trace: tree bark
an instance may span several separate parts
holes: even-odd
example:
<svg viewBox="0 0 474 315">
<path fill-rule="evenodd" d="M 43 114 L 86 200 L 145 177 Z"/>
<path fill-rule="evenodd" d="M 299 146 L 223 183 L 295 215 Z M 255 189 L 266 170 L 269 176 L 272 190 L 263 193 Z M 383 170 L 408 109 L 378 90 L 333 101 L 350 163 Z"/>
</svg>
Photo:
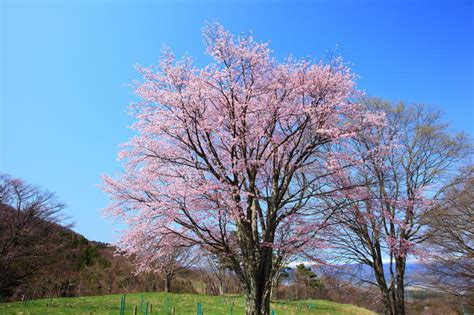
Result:
<svg viewBox="0 0 474 315">
<path fill-rule="evenodd" d="M 395 307 L 397 315 L 405 315 L 405 311 L 404 290 L 404 278 L 405 274 L 406 258 L 404 257 L 400 257 L 396 259 L 396 280 L 397 284 L 396 291 L 396 303 Z"/>
<path fill-rule="evenodd" d="M 171 285 L 172 279 L 172 275 L 165 275 L 164 279 L 165 285 L 165 292 L 171 292 Z"/>
<path fill-rule="evenodd" d="M 245 267 L 249 277 L 245 283 L 246 315 L 269 315 L 270 313 L 271 291 L 273 271 L 273 254 L 271 248 L 262 248 L 258 256 L 259 260 L 255 263 L 247 262 Z"/>
<path fill-rule="evenodd" d="M 222 261 L 220 261 L 219 268 L 219 295 L 223 296 L 225 293 L 225 288 L 226 272 L 225 268 L 222 265 Z"/>
<path fill-rule="evenodd" d="M 246 315 L 270 315 L 270 291 L 265 289 L 265 284 L 261 281 L 252 283 L 249 289 L 248 287 L 245 297 L 246 301 Z"/>
<path fill-rule="evenodd" d="M 219 295 L 222 296 L 225 294 L 225 287 L 224 280 L 220 279 L 222 280 L 219 280 Z"/>
<path fill-rule="evenodd" d="M 384 309 L 384 314 L 387 315 L 395 315 L 392 301 L 391 294 L 390 290 L 386 289 L 381 289 L 382 293 L 382 301 Z"/>
<path fill-rule="evenodd" d="M 261 226 L 262 234 L 260 237 L 258 221 L 258 214 L 261 210 L 257 199 L 253 199 L 248 204 L 247 213 L 250 220 L 240 222 L 237 226 L 237 234 L 242 252 L 242 256 L 243 270 L 237 261 L 234 270 L 241 270 L 240 277 L 245 290 L 246 315 L 270 315 L 271 290 L 275 275 L 274 268 L 274 255 L 272 246 L 266 244 L 273 244 L 277 224 L 274 217 L 267 219 L 265 231 Z M 254 191 L 255 178 L 250 179 L 249 191 Z M 240 198 L 236 198 L 235 202 L 240 202 Z"/>
<path fill-rule="evenodd" d="M 391 290 L 388 288 L 384 273 L 383 264 L 382 259 L 374 259 L 374 263 L 373 267 L 374 275 L 381 293 L 382 297 L 382 301 L 384 310 L 383 311 L 385 315 L 394 315 L 393 299 L 391 297 Z"/>
</svg>

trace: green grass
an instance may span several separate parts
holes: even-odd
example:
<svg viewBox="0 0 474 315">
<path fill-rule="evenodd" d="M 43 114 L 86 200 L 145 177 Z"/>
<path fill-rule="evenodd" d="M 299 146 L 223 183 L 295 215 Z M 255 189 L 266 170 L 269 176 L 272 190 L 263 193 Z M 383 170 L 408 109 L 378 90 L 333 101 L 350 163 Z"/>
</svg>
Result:
<svg viewBox="0 0 474 315">
<path fill-rule="evenodd" d="M 9 314 L 38 315 L 56 314 L 113 315 L 119 314 L 121 295 L 105 295 L 101 296 L 94 296 L 70 298 L 62 298 L 35 300 L 27 302 L 17 302 L 0 304 L 0 314 L 5 315 Z M 233 315 L 244 315 L 244 301 L 242 296 L 228 296 L 224 297 L 190 294 L 143 293 L 144 302 L 150 302 L 153 306 L 153 312 L 148 314 L 167 315 L 166 306 L 175 307 L 175 315 L 187 315 L 196 314 L 197 303 L 201 303 L 205 315 L 220 315 L 231 314 L 231 308 L 233 304 Z M 348 314 L 373 315 L 373 312 L 348 304 L 341 304 L 323 300 L 307 300 L 305 301 L 274 301 L 271 306 L 276 315 L 329 314 Z M 134 305 L 138 305 L 138 314 L 145 314 L 140 311 L 140 303 L 142 294 L 126 294 L 125 314 L 132 314 Z"/>
</svg>

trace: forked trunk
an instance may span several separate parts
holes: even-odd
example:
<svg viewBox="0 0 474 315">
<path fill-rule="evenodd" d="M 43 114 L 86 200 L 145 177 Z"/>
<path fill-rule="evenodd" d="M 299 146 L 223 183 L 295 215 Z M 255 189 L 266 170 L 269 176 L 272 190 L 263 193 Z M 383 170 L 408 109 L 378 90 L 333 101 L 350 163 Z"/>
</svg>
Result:
<svg viewBox="0 0 474 315">
<path fill-rule="evenodd" d="M 250 222 L 244 222 L 239 226 L 238 235 L 241 246 L 243 259 L 243 269 L 241 281 L 245 288 L 246 315 L 270 315 L 271 288 L 273 281 L 274 256 L 272 246 L 264 245 L 259 241 L 258 212 L 262 211 L 256 198 L 254 199 L 251 204 L 250 211 Z M 274 233 L 277 225 L 268 223 L 273 227 L 267 230 L 262 241 L 268 244 L 273 244 L 274 240 Z M 252 187 L 248 190 L 253 191 Z"/>
<path fill-rule="evenodd" d="M 374 261 L 373 272 L 374 270 L 374 275 L 381 293 L 383 306 L 383 311 L 384 315 L 394 315 L 394 311 L 392 295 L 391 291 L 387 285 L 384 273 L 383 265 L 382 261 L 378 259 Z"/>
<path fill-rule="evenodd" d="M 382 293 L 382 298 L 384 315 L 394 315 L 393 305 L 391 297 L 391 293 L 388 291 L 383 290 Z"/>
<path fill-rule="evenodd" d="M 246 315 L 270 315 L 270 297 L 271 295 L 269 291 L 259 286 L 251 287 L 249 292 L 245 295 L 246 303 Z"/>
<path fill-rule="evenodd" d="M 272 273 L 273 263 L 272 258 L 273 258 L 271 250 L 266 249 L 262 251 L 261 260 L 256 268 L 253 266 L 248 266 L 252 276 L 247 283 L 245 296 L 246 300 L 246 315 L 269 315 L 270 313 L 271 292 L 272 282 Z"/>
</svg>

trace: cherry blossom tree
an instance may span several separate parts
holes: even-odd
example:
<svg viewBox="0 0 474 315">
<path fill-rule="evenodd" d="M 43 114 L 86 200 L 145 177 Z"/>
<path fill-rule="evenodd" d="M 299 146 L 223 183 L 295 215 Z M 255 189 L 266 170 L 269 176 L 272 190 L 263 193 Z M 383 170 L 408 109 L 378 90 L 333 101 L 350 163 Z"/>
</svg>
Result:
<svg viewBox="0 0 474 315">
<path fill-rule="evenodd" d="M 158 67 L 139 68 L 144 80 L 137 82 L 136 92 L 143 101 L 131 106 L 137 120 L 133 127 L 138 133 L 124 147 L 118 157 L 124 161 L 124 172 L 116 178 L 104 176 L 104 189 L 111 197 L 112 201 L 106 212 L 128 224 L 120 243 L 132 248 L 139 231 L 146 230 L 169 247 L 188 245 L 225 257 L 240 280 L 245 291 L 247 314 L 269 314 L 271 288 L 280 267 L 290 259 L 299 256 L 309 260 L 322 245 L 318 234 L 327 227 L 326 206 L 319 197 L 329 193 L 327 182 L 334 172 L 327 163 L 333 144 L 344 142 L 367 128 L 384 124 L 384 116 L 366 110 L 364 106 L 352 101 L 359 94 L 355 89 L 354 76 L 338 57 L 327 64 L 289 58 L 280 62 L 273 58 L 267 44 L 257 42 L 249 35 L 233 36 L 218 24 L 209 24 L 204 29 L 204 41 L 213 62 L 201 69 L 194 66 L 191 58 L 187 57 L 177 61 L 167 48 Z"/>
<path fill-rule="evenodd" d="M 469 143 L 463 134 L 450 134 L 448 127 L 442 120 L 441 113 L 421 105 L 407 106 L 401 103 L 395 104 L 374 98 L 369 98 L 364 101 L 370 109 L 385 111 L 388 124 L 383 128 L 369 128 L 359 134 L 337 152 L 333 150 L 333 156 L 330 160 L 330 167 L 334 168 L 336 175 L 332 178 L 334 187 L 348 187 L 329 196 L 327 203 L 343 209 L 334 214 L 330 220 L 334 227 L 327 235 L 329 241 L 333 244 L 332 253 L 346 263 L 359 263 L 370 267 L 373 273 L 374 279 L 359 279 L 375 285 L 380 289 L 385 314 L 405 314 L 405 274 L 408 255 L 426 256 L 419 244 L 426 240 L 425 217 L 433 208 L 437 207 L 439 197 L 459 164 L 469 153 Z M 346 169 L 344 165 L 355 165 Z"/>
<path fill-rule="evenodd" d="M 143 229 L 129 230 L 127 233 L 127 238 L 118 243 L 118 252 L 123 254 L 128 257 L 134 262 L 137 274 L 142 272 L 162 275 L 165 292 L 171 292 L 172 288 L 172 281 L 179 272 L 188 269 L 197 263 L 199 259 L 199 255 L 194 246 L 188 242 L 184 242 L 180 239 L 171 234 L 167 235 L 158 235 L 152 232 L 154 225 L 147 225 Z"/>
</svg>

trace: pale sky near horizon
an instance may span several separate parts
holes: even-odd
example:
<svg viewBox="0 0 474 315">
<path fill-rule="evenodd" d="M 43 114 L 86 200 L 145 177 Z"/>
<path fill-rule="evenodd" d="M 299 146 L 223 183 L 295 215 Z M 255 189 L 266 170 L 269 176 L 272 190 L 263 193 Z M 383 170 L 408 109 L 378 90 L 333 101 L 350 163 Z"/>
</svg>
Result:
<svg viewBox="0 0 474 315">
<path fill-rule="evenodd" d="M 278 59 L 291 54 L 300 57 L 310 56 L 320 58 L 337 45 L 338 51 L 360 77 L 358 87 L 370 94 L 393 100 L 426 103 L 441 109 L 454 130 L 463 130 L 474 136 L 473 57 L 473 1 L 321 1 L 125 1 L 100 0 L 50 1 L 0 0 L 1 35 L 0 40 L 0 170 L 57 193 L 58 197 L 68 205 L 66 212 L 76 224 L 74 229 L 90 239 L 107 242 L 113 241 L 112 224 L 101 217 L 100 210 L 107 204 L 107 198 L 97 187 L 101 173 L 115 174 L 121 167 L 115 158 L 121 144 L 133 134 L 127 127 L 133 120 L 126 115 L 128 104 L 136 98 L 127 84 L 140 77 L 132 66 L 137 63 L 144 65 L 156 64 L 163 44 L 167 44 L 179 57 L 187 51 L 201 66 L 207 63 L 201 36 L 201 29 L 206 21 L 218 21 L 235 34 L 252 30 L 256 40 L 269 41 Z"/>
</svg>

